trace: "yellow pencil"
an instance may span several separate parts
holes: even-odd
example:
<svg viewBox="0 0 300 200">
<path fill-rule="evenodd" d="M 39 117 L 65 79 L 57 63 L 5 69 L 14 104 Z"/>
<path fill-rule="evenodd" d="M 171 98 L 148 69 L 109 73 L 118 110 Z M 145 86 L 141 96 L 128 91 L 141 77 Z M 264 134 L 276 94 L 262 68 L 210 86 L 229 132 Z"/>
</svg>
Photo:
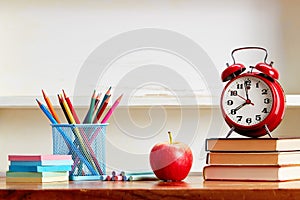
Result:
<svg viewBox="0 0 300 200">
<path fill-rule="evenodd" d="M 81 136 L 81 134 L 77 127 L 76 129 L 75 127 L 74 131 L 79 141 L 79 144 L 83 152 L 86 156 L 86 157 L 92 165 L 96 171 L 97 169 L 99 173 L 102 174 L 102 171 L 96 159 L 96 157 L 93 151 L 89 145 L 88 142 L 88 140 L 85 134 L 83 132 Z M 75 120 L 67 103 L 61 94 L 62 103 L 70 120 L 71 124 L 76 124 Z M 92 156 L 90 154 L 91 152 Z M 88 147 L 88 151 L 87 149 Z"/>
</svg>

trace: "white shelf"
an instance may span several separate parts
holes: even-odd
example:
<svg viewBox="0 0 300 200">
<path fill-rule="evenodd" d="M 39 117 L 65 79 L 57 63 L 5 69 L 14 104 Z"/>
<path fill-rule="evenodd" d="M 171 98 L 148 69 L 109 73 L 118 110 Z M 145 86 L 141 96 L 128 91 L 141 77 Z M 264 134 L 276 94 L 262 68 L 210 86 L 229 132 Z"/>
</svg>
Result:
<svg viewBox="0 0 300 200">
<path fill-rule="evenodd" d="M 204 108 L 219 107 L 219 102 L 218 97 L 203 96 L 191 97 L 180 97 L 180 100 L 173 97 L 163 96 L 158 96 L 156 97 L 152 95 L 150 96 L 139 96 L 131 98 L 128 102 L 121 101 L 119 107 L 144 107 L 155 106 L 178 107 L 195 107 Z M 37 104 L 35 100 L 37 97 L 40 101 L 45 102 L 41 96 L 0 96 L 0 108 L 38 108 Z M 300 107 L 300 95 L 286 95 L 286 103 L 287 107 Z M 80 108 L 80 107 L 84 108 L 88 107 L 90 97 L 77 97 L 75 102 L 74 100 L 75 107 Z M 57 100 L 54 96 L 50 97 L 52 103 L 54 107 L 60 107 Z"/>
<path fill-rule="evenodd" d="M 300 95 L 286 95 L 286 103 L 288 107 L 300 107 Z"/>
<path fill-rule="evenodd" d="M 203 107 L 207 107 L 218 106 L 218 104 L 213 102 L 218 102 L 218 100 L 208 96 L 186 97 L 182 97 L 178 98 L 167 96 L 158 96 L 151 95 L 147 96 L 137 96 L 129 99 L 131 100 L 126 100 L 123 98 L 118 107 L 144 107 L 155 106 L 184 107 L 196 107 L 194 106 Z M 38 108 L 37 101 L 36 103 L 36 98 L 43 102 L 44 102 L 43 97 L 39 96 L 0 96 L 0 108 Z M 76 101 L 71 97 L 70 97 L 75 107 L 80 108 L 85 108 L 89 106 L 90 101 L 90 97 L 81 97 L 76 97 Z M 60 106 L 57 99 L 53 96 L 49 96 L 50 100 L 55 108 Z M 108 104 L 111 105 L 112 101 Z"/>
</svg>

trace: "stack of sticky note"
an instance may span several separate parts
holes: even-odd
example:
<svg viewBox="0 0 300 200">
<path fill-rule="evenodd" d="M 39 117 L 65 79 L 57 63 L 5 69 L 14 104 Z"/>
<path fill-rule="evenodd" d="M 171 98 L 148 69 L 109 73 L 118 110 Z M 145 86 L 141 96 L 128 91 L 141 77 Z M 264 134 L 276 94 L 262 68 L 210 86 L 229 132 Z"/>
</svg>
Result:
<svg viewBox="0 0 300 200">
<path fill-rule="evenodd" d="M 6 173 L 6 182 L 38 182 L 42 183 L 46 182 L 69 181 L 69 172 L 72 168 L 73 162 L 71 155 L 9 155 L 8 159 L 10 162 L 9 169 Z"/>
</svg>

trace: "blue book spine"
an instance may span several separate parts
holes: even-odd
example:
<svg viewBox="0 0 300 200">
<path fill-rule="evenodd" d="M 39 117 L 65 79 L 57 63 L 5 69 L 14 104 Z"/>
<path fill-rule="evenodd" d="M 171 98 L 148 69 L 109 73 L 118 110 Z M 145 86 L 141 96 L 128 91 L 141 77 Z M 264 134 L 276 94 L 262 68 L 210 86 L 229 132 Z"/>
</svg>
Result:
<svg viewBox="0 0 300 200">
<path fill-rule="evenodd" d="M 9 167 L 9 171 L 16 172 L 55 172 L 66 171 L 70 171 L 71 169 L 71 165 L 52 166 L 22 166 L 10 165 Z"/>
</svg>

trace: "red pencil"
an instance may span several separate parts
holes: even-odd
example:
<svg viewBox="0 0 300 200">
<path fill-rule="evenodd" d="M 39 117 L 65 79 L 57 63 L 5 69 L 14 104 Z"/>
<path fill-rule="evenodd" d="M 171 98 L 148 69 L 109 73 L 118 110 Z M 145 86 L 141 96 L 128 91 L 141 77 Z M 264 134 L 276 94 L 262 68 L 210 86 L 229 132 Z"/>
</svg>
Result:
<svg viewBox="0 0 300 200">
<path fill-rule="evenodd" d="M 56 121 L 57 123 L 61 123 L 54 109 L 50 100 L 46 94 L 45 94 L 44 90 L 42 90 L 43 96 L 47 105 L 49 110 Z"/>
<path fill-rule="evenodd" d="M 96 98 L 95 104 L 92 117 L 93 122 L 97 114 L 98 109 L 100 108 L 101 94 L 102 93 L 99 93 Z"/>
<path fill-rule="evenodd" d="M 107 106 L 109 102 L 110 98 L 110 95 L 105 101 L 100 109 L 100 110 L 97 114 L 97 115 L 94 120 L 93 123 L 97 123 L 98 122 L 100 118 Z"/>
<path fill-rule="evenodd" d="M 100 108 L 101 108 L 105 101 L 110 95 L 111 97 L 110 91 L 111 93 L 111 87 L 109 87 L 109 88 L 105 94 L 103 98 L 99 107 Z M 97 115 L 99 111 L 100 110 L 98 110 Z"/>
<path fill-rule="evenodd" d="M 62 90 L 63 92 L 64 97 L 69 107 L 69 109 L 70 109 L 76 123 L 79 124 L 80 124 L 80 121 L 73 106 L 71 101 L 69 97 L 68 98 L 64 90 Z"/>
<path fill-rule="evenodd" d="M 94 122 L 99 114 L 99 113 L 105 102 L 108 97 L 112 95 L 110 94 L 111 90 L 111 87 L 109 87 L 109 88 L 105 94 L 97 111 L 93 120 L 94 124 L 96 122 Z"/>
<path fill-rule="evenodd" d="M 101 98 L 101 93 L 98 93 L 97 98 L 96 96 L 95 106 L 94 113 L 96 111 L 99 105 Z"/>
</svg>

